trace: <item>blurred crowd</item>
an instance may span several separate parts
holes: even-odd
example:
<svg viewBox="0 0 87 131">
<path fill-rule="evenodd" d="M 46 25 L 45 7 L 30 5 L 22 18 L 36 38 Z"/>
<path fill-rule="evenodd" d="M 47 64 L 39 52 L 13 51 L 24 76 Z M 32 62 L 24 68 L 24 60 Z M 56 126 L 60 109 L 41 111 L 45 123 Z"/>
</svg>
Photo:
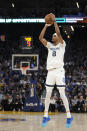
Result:
<svg viewBox="0 0 87 131">
<path fill-rule="evenodd" d="M 43 95 L 45 91 L 45 86 L 44 86 L 46 78 L 47 72 L 45 66 L 40 66 L 38 72 L 32 72 L 27 76 L 22 75 L 21 72 L 22 71 L 12 71 L 11 66 L 11 60 L 6 61 L 8 60 L 2 61 L 0 59 L 0 110 L 11 111 L 15 110 L 16 111 L 23 111 L 23 107 L 27 96 L 32 88 L 36 88 L 36 93 L 39 99 L 41 99 L 44 107 Z M 69 65 L 69 63 L 68 62 L 65 66 L 66 70 L 66 94 L 68 98 L 70 105 L 70 110 L 73 112 L 86 112 L 87 110 L 87 76 L 85 77 L 86 74 L 84 73 L 87 73 L 87 69 L 84 67 L 76 67 L 74 70 L 74 66 L 76 65 Z M 55 110 L 61 111 L 65 111 L 62 101 L 56 87 L 55 87 L 52 94 L 50 108 L 51 111 L 57 111 Z M 78 73 L 81 73 L 82 71 L 83 75 Z M 72 67 L 73 69 L 73 74 L 72 71 Z"/>
</svg>

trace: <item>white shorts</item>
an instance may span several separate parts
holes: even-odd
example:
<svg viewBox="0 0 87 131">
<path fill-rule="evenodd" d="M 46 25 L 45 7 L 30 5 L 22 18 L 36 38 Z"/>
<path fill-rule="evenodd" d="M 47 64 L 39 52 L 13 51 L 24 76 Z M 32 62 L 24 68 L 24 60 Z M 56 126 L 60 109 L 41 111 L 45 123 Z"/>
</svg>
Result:
<svg viewBox="0 0 87 131">
<path fill-rule="evenodd" d="M 56 83 L 57 87 L 64 87 L 65 85 L 65 72 L 64 68 L 61 68 L 57 69 L 49 70 L 47 75 L 46 82 L 46 86 L 52 86 L 53 87 Z"/>
</svg>

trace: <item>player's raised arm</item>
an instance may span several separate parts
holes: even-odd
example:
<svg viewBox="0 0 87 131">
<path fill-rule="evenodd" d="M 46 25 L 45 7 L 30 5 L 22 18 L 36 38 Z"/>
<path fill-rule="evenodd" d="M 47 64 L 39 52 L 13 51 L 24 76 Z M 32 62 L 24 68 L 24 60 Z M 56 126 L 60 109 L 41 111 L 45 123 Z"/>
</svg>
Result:
<svg viewBox="0 0 87 131">
<path fill-rule="evenodd" d="M 47 45 L 47 41 L 44 37 L 44 35 L 48 26 L 51 26 L 49 24 L 45 24 L 45 25 L 40 34 L 39 39 L 41 41 L 44 46 L 46 46 Z"/>
<path fill-rule="evenodd" d="M 54 13 L 53 15 L 54 19 L 53 17 L 54 21 L 55 32 L 57 33 L 57 34 L 59 38 L 60 43 L 63 44 L 63 40 L 61 35 L 60 30 L 57 23 L 56 24 L 56 19 Z"/>
</svg>

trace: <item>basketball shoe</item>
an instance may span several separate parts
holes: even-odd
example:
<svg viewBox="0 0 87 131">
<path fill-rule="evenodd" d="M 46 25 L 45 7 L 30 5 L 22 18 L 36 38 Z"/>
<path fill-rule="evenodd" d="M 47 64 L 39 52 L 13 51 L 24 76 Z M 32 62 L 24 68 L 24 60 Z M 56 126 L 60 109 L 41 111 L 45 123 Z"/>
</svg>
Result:
<svg viewBox="0 0 87 131">
<path fill-rule="evenodd" d="M 72 125 L 73 117 L 71 115 L 71 118 L 67 118 L 66 123 L 66 128 L 68 128 Z"/>
<path fill-rule="evenodd" d="M 43 117 L 42 123 L 42 127 L 48 126 L 47 125 L 48 121 L 50 121 L 50 117 L 49 116 L 47 117 Z"/>
</svg>

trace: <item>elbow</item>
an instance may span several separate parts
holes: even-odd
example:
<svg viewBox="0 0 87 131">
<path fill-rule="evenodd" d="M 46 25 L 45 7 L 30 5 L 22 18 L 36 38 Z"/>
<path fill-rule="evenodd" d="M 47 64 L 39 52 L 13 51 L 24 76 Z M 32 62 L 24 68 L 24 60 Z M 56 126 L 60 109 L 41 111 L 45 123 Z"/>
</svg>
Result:
<svg viewBox="0 0 87 131">
<path fill-rule="evenodd" d="M 39 35 L 39 41 L 41 39 Z"/>
<path fill-rule="evenodd" d="M 39 35 L 39 39 L 41 42 L 41 37 Z"/>
</svg>

